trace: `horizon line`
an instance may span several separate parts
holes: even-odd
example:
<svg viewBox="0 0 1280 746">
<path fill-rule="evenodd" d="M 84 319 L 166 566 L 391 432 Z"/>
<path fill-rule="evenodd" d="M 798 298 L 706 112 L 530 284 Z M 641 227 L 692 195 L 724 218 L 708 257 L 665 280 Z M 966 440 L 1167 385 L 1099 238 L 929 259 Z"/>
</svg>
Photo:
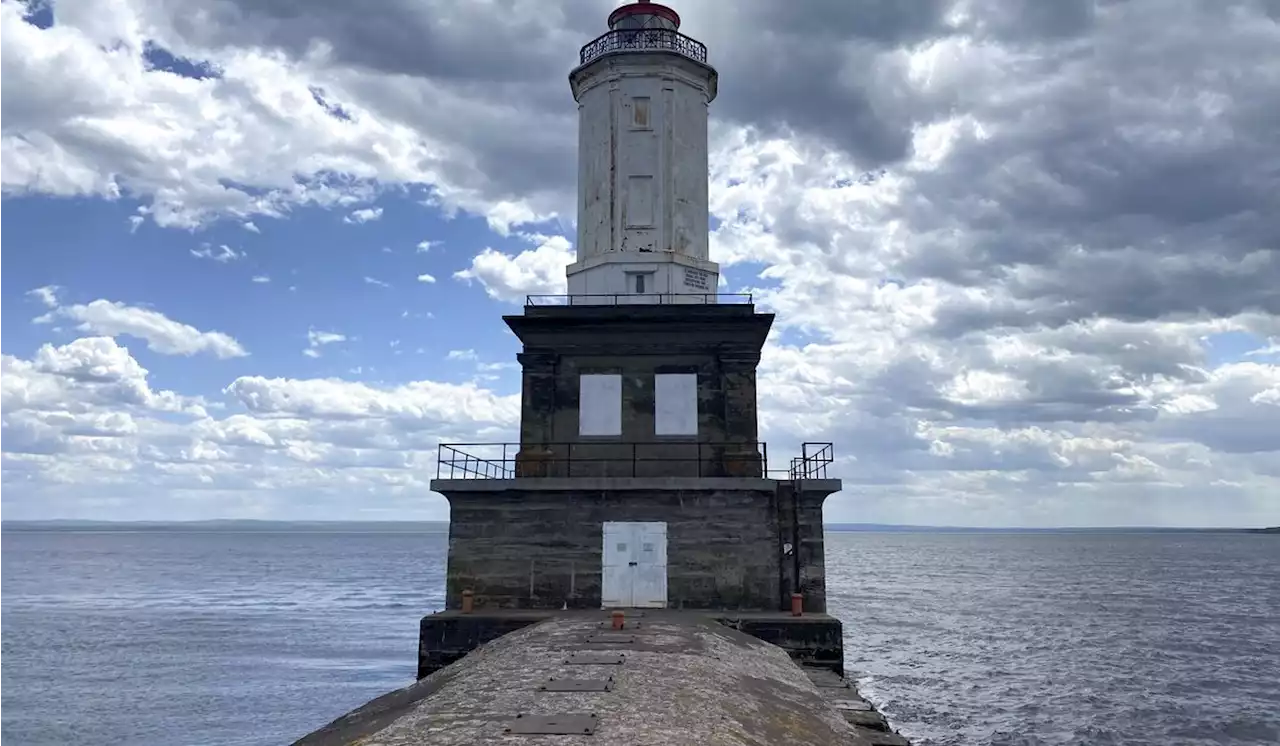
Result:
<svg viewBox="0 0 1280 746">
<path fill-rule="evenodd" d="M 186 525 L 220 523 L 272 524 L 323 524 L 340 525 L 363 524 L 449 524 L 449 519 L 274 519 L 252 518 L 166 519 L 127 519 L 36 518 L 32 519 L 0 519 L 0 526 L 31 524 L 88 524 L 125 526 L 132 525 Z M 835 521 L 826 523 L 826 530 L 838 530 L 842 527 L 868 527 L 892 529 L 971 530 L 1023 531 L 1122 530 L 1177 531 L 1239 531 L 1280 529 L 1280 525 L 1242 526 L 1170 526 L 1148 525 L 1091 525 L 1021 526 L 909 524 Z"/>
</svg>

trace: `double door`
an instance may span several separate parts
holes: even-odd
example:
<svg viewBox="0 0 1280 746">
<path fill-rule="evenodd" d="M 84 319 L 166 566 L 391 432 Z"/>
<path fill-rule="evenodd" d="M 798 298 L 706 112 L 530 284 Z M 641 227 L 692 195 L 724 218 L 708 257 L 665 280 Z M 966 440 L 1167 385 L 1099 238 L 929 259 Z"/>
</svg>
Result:
<svg viewBox="0 0 1280 746">
<path fill-rule="evenodd" d="M 603 522 L 602 586 L 602 608 L 665 608 L 667 604 L 666 522 Z"/>
</svg>

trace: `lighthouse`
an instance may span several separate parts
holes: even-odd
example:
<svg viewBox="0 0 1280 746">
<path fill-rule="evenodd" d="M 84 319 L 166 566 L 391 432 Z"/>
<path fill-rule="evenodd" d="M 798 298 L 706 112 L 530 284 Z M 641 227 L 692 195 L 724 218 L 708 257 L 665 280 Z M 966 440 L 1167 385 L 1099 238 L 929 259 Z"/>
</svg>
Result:
<svg viewBox="0 0 1280 746">
<path fill-rule="evenodd" d="M 491 638 L 566 610 L 661 609 L 704 614 L 785 647 L 800 660 L 841 670 L 840 621 L 827 617 L 822 502 L 842 486 L 828 471 L 834 457 L 831 443 L 807 442 L 788 455 L 772 453 L 759 436 L 756 371 L 775 315 L 757 310 L 750 295 L 718 293 L 719 270 L 708 251 L 708 107 L 716 97 L 718 77 L 704 45 L 681 32 L 679 14 L 662 4 L 638 1 L 613 10 L 602 35 L 583 46 L 568 81 L 579 112 L 579 205 L 576 261 L 567 267 L 567 295 L 527 297 L 523 310 L 502 318 L 521 344 L 521 410 L 518 442 L 440 445 L 432 490 L 447 497 L 451 511 L 444 611 L 422 620 L 419 671 L 423 677 Z"/>
<path fill-rule="evenodd" d="M 567 268 L 568 293 L 576 303 L 607 302 L 615 304 L 714 303 L 720 269 L 708 256 L 708 110 L 717 93 L 718 72 L 707 62 L 706 46 L 680 32 L 680 17 L 673 9 L 650 1 L 617 7 L 608 18 L 608 31 L 581 49 L 579 66 L 568 77 L 579 114 L 577 260 Z"/>
</svg>

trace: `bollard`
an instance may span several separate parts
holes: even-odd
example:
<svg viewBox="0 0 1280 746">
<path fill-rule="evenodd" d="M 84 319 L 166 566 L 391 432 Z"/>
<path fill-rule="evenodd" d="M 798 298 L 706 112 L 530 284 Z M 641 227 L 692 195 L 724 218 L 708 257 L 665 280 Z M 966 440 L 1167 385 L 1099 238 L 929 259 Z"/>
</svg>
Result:
<svg viewBox="0 0 1280 746">
<path fill-rule="evenodd" d="M 468 589 L 462 592 L 462 604 L 461 613 L 468 614 L 472 613 L 473 609 L 473 600 L 474 596 L 473 591 Z"/>
<path fill-rule="evenodd" d="M 803 613 L 803 597 L 801 593 L 793 593 L 791 597 L 791 616 L 801 616 Z"/>
<path fill-rule="evenodd" d="M 624 612 L 620 611 L 613 611 L 611 615 L 612 619 L 612 628 L 615 630 L 620 630 L 624 628 Z"/>
</svg>

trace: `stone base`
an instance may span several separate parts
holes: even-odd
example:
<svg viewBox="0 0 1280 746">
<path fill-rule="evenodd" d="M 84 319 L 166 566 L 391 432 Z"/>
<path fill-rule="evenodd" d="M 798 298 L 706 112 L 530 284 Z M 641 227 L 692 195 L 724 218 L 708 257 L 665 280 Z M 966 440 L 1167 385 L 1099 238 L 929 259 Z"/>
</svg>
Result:
<svg viewBox="0 0 1280 746">
<path fill-rule="evenodd" d="M 643 620 L 643 613 L 708 618 L 784 649 L 797 663 L 805 667 L 826 669 L 843 676 L 842 624 L 839 620 L 824 614 L 807 614 L 798 618 L 782 612 L 743 612 L 708 610 L 695 610 L 642 612 L 628 612 L 628 617 Z M 601 611 L 479 610 L 466 614 L 452 609 L 430 615 L 421 619 L 417 677 L 421 679 L 463 657 L 479 646 L 519 629 L 554 617 L 587 615 L 598 618 Z"/>
<path fill-rule="evenodd" d="M 477 647 L 509 633 L 552 617 L 556 612 L 532 611 L 494 611 L 486 613 L 479 612 L 464 614 L 458 611 L 445 611 L 423 617 L 420 624 L 417 678 L 421 679 L 465 656 Z"/>
<path fill-rule="evenodd" d="M 711 614 L 720 623 L 782 648 L 799 664 L 807 668 L 822 668 L 844 676 L 843 655 L 843 634 L 841 621 L 825 614 L 807 614 L 797 617 L 782 612 L 764 613 L 728 613 Z"/>
</svg>

